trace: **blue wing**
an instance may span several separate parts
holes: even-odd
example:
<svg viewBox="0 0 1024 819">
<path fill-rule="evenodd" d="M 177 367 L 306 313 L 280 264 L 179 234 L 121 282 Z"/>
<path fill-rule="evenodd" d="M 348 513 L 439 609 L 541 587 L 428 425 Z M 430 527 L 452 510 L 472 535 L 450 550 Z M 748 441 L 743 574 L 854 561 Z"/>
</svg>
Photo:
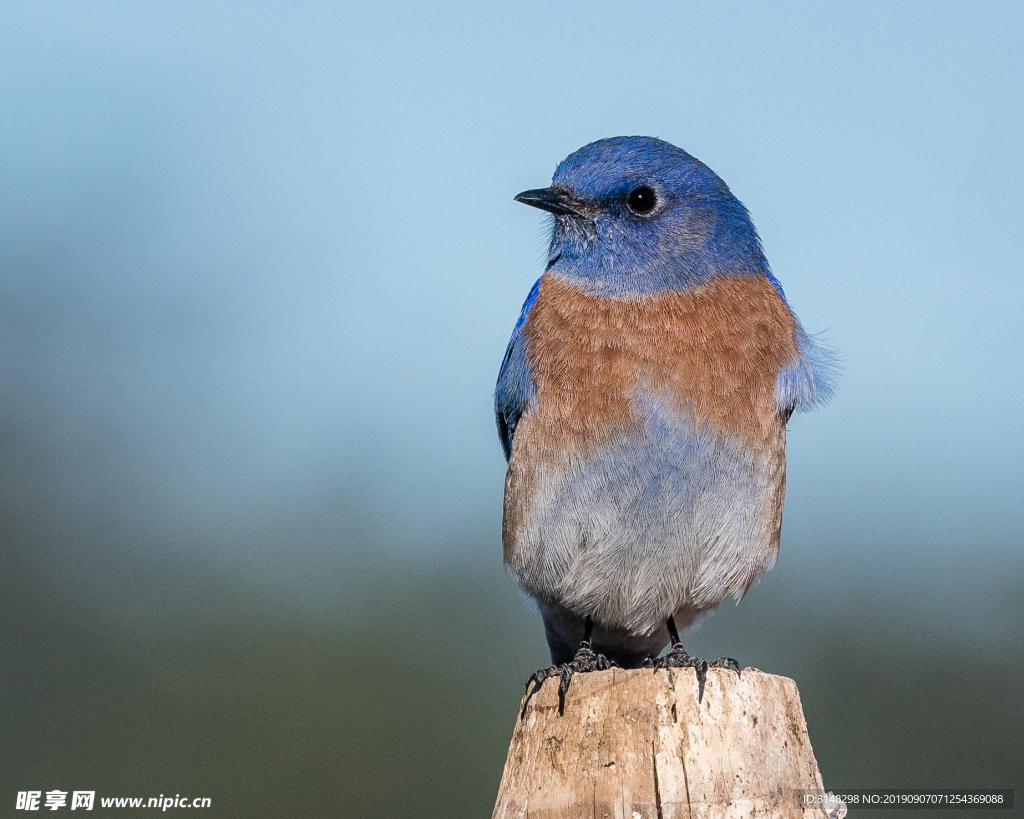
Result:
<svg viewBox="0 0 1024 819">
<path fill-rule="evenodd" d="M 512 443 L 518 422 L 528 403 L 535 396 L 535 385 L 526 355 L 526 341 L 521 332 L 539 292 L 540 282 L 539 278 L 530 291 L 514 329 L 499 372 L 494 399 L 495 414 L 499 437 L 506 460 L 510 459 Z"/>
</svg>

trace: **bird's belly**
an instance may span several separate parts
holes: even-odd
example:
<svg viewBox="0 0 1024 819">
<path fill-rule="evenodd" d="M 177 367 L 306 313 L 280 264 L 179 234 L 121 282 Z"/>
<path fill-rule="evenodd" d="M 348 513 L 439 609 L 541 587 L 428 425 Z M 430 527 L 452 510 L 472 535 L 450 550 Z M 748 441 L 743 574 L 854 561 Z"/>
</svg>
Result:
<svg viewBox="0 0 1024 819">
<path fill-rule="evenodd" d="M 529 425 L 520 431 L 522 446 L 510 463 L 506 483 L 504 540 L 506 561 L 524 589 L 533 596 L 610 626 L 646 635 L 662 627 L 667 616 L 679 615 L 680 626 L 718 605 L 729 593 L 738 597 L 774 562 L 778 549 L 785 476 L 785 428 L 781 423 L 755 446 L 712 430 L 696 431 L 684 422 L 669 426 L 648 423 L 627 430 L 586 453 L 544 446 L 542 430 L 531 439 Z"/>
</svg>

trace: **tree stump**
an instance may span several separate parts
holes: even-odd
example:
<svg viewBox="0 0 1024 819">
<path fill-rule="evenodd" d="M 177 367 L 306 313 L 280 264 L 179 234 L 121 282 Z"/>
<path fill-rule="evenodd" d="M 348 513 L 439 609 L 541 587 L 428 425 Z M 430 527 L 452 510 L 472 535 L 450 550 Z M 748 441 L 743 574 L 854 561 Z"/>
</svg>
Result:
<svg viewBox="0 0 1024 819">
<path fill-rule="evenodd" d="M 750 817 L 791 817 L 825 819 L 830 815 L 824 808 L 797 807 L 793 790 L 823 791 L 822 780 L 813 755 L 795 681 L 748 668 L 738 677 L 735 672 L 709 668 L 702 702 L 698 703 L 697 679 L 694 670 L 612 670 L 574 675 L 564 705 L 564 713 L 559 715 L 558 678 L 551 678 L 523 705 L 515 729 L 492 819 L 560 819 L 567 817 L 631 819 L 708 819 Z"/>
</svg>

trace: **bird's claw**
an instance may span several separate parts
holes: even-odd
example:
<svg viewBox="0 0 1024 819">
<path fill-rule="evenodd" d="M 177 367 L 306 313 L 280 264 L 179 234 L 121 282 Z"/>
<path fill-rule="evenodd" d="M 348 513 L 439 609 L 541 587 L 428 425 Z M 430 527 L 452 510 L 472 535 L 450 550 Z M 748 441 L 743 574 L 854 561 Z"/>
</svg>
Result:
<svg viewBox="0 0 1024 819">
<path fill-rule="evenodd" d="M 563 715 L 565 699 L 573 674 L 606 670 L 618 666 L 615 662 L 609 659 L 605 655 L 595 653 L 592 649 L 589 642 L 583 642 L 572 661 L 559 665 L 554 665 L 534 672 L 526 682 L 527 697 L 524 701 L 521 717 L 525 715 L 526 707 L 530 699 L 549 677 L 556 676 L 560 678 L 559 689 L 559 715 Z M 535 685 L 531 692 L 531 684 Z"/>
<path fill-rule="evenodd" d="M 741 668 L 737 661 L 733 658 L 727 657 L 723 657 L 707 664 L 709 668 L 719 668 L 734 671 L 738 677 L 741 676 Z"/>
<path fill-rule="evenodd" d="M 655 674 L 659 669 L 686 668 L 694 668 L 698 685 L 698 703 L 702 702 L 708 668 L 720 668 L 735 671 L 739 677 L 742 672 L 737 661 L 732 658 L 724 657 L 711 662 L 689 655 L 680 643 L 673 645 L 670 651 L 664 656 L 645 660 L 644 666 L 654 669 Z"/>
</svg>

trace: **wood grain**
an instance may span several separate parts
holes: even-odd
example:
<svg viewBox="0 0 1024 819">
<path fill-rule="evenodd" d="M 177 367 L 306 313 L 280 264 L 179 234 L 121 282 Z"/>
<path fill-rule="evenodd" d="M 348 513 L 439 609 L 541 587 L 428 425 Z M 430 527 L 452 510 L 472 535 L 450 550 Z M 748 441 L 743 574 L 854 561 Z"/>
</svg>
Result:
<svg viewBox="0 0 1024 819">
<path fill-rule="evenodd" d="M 730 819 L 742 817 L 790 817 L 826 819 L 825 811 L 795 807 L 793 789 L 822 790 L 822 781 L 812 751 L 796 684 L 790 679 L 746 668 L 739 679 L 734 672 L 710 668 L 702 703 L 698 703 L 696 678 L 693 669 L 663 671 L 615 669 L 574 676 L 566 698 L 563 716 L 558 714 L 558 678 L 552 678 L 530 699 L 516 725 L 493 815 L 494 819 L 561 819 L 571 817 L 630 819 Z"/>
</svg>

